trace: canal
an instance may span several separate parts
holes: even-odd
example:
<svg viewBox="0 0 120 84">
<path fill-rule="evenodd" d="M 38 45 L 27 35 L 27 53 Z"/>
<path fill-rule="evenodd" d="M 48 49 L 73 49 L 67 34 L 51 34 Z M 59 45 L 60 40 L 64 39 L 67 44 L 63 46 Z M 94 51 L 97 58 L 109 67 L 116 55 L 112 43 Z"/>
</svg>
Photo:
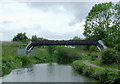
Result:
<svg viewBox="0 0 120 84">
<path fill-rule="evenodd" d="M 11 73 L 2 77 L 2 81 L 5 82 L 95 82 L 97 81 L 84 75 L 78 73 L 73 69 L 71 65 L 62 65 L 55 63 L 43 63 L 41 64 L 35 64 L 31 66 L 26 68 L 16 69 L 11 71 Z"/>
</svg>

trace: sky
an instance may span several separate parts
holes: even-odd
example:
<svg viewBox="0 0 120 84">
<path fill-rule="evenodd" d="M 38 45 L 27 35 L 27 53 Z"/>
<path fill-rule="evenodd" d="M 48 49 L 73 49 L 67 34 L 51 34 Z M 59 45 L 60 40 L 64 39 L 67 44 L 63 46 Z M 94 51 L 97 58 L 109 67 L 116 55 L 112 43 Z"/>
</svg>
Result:
<svg viewBox="0 0 120 84">
<path fill-rule="evenodd" d="M 37 35 L 37 37 L 41 37 L 52 40 L 67 40 L 71 39 L 75 36 L 77 36 L 81 38 L 85 38 L 83 34 L 84 30 L 85 19 L 87 15 L 94 5 L 102 2 L 63 2 L 40 2 L 36 1 L 36 2 L 31 1 L 33 2 L 26 1 L 28 2 L 22 1 L 24 2 L 20 2 L 16 0 L 13 2 L 4 2 L 0 2 L 0 34 L 2 38 L 1 40 L 4 41 L 11 41 L 14 36 L 18 34 L 16 33 L 22 33 L 26 32 L 26 36 L 27 35 L 29 39 L 30 37 L 31 39 L 32 35 Z"/>
</svg>

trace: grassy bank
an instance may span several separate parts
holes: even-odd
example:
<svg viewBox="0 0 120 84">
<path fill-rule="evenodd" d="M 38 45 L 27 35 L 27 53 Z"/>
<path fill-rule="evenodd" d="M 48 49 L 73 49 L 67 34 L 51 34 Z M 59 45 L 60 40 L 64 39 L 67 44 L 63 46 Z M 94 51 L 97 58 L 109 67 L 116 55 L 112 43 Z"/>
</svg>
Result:
<svg viewBox="0 0 120 84">
<path fill-rule="evenodd" d="M 89 62 L 98 66 L 99 66 L 112 69 L 119 69 L 119 64 L 118 63 L 114 63 L 110 65 L 108 64 L 106 65 L 101 63 L 101 60 L 95 60 L 93 61 L 89 61 Z"/>
<path fill-rule="evenodd" d="M 104 68 L 106 69 L 102 68 L 99 68 L 88 66 L 83 63 L 83 60 L 76 60 L 78 61 L 74 61 L 73 64 L 74 69 L 79 72 L 91 77 L 98 80 L 103 83 L 110 84 L 119 84 L 120 82 L 120 77 L 119 72 L 111 70 L 112 69 L 108 69 Z"/>
<path fill-rule="evenodd" d="M 80 73 L 82 73 L 88 76 L 98 80 L 102 83 L 109 84 L 119 84 L 120 82 L 120 71 L 117 70 L 120 70 L 119 66 L 120 56 L 119 58 L 120 54 L 119 55 L 118 51 L 115 50 L 110 48 L 103 50 L 102 51 L 102 52 L 95 51 L 93 47 L 93 49 L 90 48 L 89 51 L 90 51 L 88 55 L 85 57 L 89 57 L 87 59 L 77 60 L 72 63 L 74 69 Z M 86 61 L 84 60 L 88 60 L 88 62 Z"/>
<path fill-rule="evenodd" d="M 26 47 L 27 43 L 13 42 L 3 42 L 2 45 L 2 71 L 0 72 L 0 76 L 2 76 L 11 72 L 11 70 L 22 67 L 25 67 L 33 64 L 40 63 L 50 62 L 54 62 L 56 61 L 54 57 L 50 58 L 50 56 L 46 48 L 47 47 L 42 46 L 44 47 L 37 48 L 36 46 L 35 50 L 36 54 L 34 55 L 26 56 L 28 55 L 18 55 L 17 53 L 19 48 L 20 49 L 24 49 Z"/>
</svg>

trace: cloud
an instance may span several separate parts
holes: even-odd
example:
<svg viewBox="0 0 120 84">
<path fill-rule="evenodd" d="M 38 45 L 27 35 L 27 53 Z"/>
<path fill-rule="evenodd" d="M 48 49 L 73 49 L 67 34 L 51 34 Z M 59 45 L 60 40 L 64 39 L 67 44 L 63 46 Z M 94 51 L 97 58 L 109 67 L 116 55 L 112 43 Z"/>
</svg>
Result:
<svg viewBox="0 0 120 84">
<path fill-rule="evenodd" d="M 68 3 L 66 6 L 66 3 L 62 3 L 65 5 L 57 4 L 59 3 L 55 3 L 49 4 L 51 3 L 46 3 L 46 6 L 44 3 L 40 3 L 39 2 L 38 7 L 34 7 L 32 3 L 32 5 L 31 8 L 28 4 L 28 3 L 10 2 L 3 2 L 5 3 L 0 3 L 0 10 L 2 11 L 0 15 L 0 20 L 1 18 L 0 25 L 1 29 L 2 27 L 2 40 L 4 41 L 8 41 L 12 40 L 13 37 L 18 33 L 22 32 L 26 32 L 27 35 L 30 39 L 32 35 L 36 35 L 39 37 L 41 37 L 51 39 L 56 39 L 60 40 L 65 39 L 70 39 L 74 37 L 74 36 L 78 36 L 82 38 L 84 38 L 83 34 L 84 29 L 83 24 L 84 26 L 84 21 L 85 21 L 81 14 L 80 17 L 79 15 L 81 21 L 77 22 L 75 22 L 75 18 L 77 18 L 77 20 L 76 21 L 80 19 L 76 17 L 77 12 L 74 12 L 77 10 L 73 10 L 76 8 L 75 4 L 77 5 L 75 2 L 73 6 L 72 3 Z M 75 24 L 71 26 L 70 23 L 73 24 L 73 23 Z"/>
<path fill-rule="evenodd" d="M 99 2 L 70 2 L 66 3 L 62 2 L 57 3 L 59 2 L 49 3 L 50 2 L 47 3 L 43 2 L 45 3 L 35 2 L 27 2 L 27 5 L 32 8 L 36 8 L 45 12 L 52 11 L 56 14 L 58 14 L 62 12 L 64 12 L 68 14 L 68 15 L 72 15 L 73 16 L 73 20 L 68 24 L 71 26 L 79 22 L 83 21 L 92 7 L 93 6 L 97 3 Z"/>
</svg>

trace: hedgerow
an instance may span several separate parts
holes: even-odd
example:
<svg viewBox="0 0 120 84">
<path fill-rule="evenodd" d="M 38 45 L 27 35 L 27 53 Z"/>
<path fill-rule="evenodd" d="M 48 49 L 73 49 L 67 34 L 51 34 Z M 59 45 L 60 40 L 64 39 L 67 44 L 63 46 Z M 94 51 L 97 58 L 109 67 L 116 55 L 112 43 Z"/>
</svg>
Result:
<svg viewBox="0 0 120 84">
<path fill-rule="evenodd" d="M 77 60 L 75 61 L 74 61 L 72 65 L 73 65 L 73 67 L 76 71 L 81 72 L 84 74 L 89 76 L 100 81 L 101 83 L 112 84 L 120 84 L 120 76 L 117 71 L 113 71 L 109 69 L 98 68 L 85 65 L 82 61 L 83 60 Z"/>
</svg>

